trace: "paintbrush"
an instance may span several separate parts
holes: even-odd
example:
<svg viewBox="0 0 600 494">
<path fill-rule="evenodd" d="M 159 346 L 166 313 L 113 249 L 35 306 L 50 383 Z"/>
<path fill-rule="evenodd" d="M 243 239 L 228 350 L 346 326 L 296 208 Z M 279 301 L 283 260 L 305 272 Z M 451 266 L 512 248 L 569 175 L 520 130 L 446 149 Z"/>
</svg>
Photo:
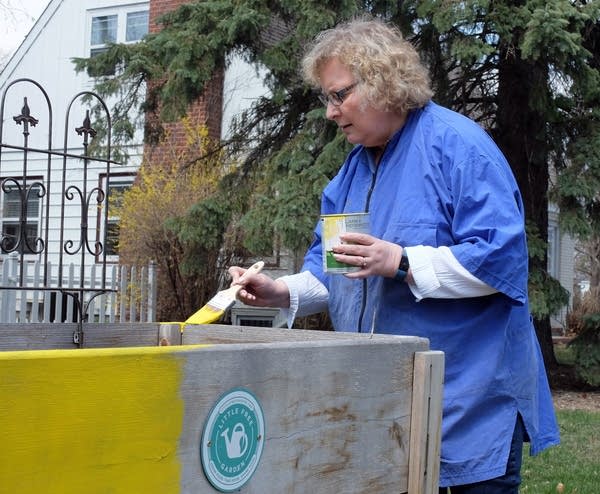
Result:
<svg viewBox="0 0 600 494">
<path fill-rule="evenodd" d="M 226 289 L 220 291 L 208 301 L 205 305 L 186 320 L 184 324 L 209 324 L 219 319 L 235 302 L 237 294 L 244 287 L 240 284 L 236 284 Z M 258 273 L 264 268 L 264 261 L 259 261 L 248 268 L 246 272 L 241 276 L 239 281 L 243 281 L 248 275 Z"/>
</svg>

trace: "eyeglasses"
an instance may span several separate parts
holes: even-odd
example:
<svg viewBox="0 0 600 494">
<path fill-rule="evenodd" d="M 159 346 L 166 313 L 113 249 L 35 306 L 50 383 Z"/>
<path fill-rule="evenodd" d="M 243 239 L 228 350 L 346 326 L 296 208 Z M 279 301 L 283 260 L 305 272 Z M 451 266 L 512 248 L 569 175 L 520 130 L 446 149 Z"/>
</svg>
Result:
<svg viewBox="0 0 600 494">
<path fill-rule="evenodd" d="M 318 96 L 321 102 L 326 106 L 330 103 L 335 107 L 339 107 L 344 101 L 348 94 L 354 87 L 358 85 L 358 81 L 352 84 L 337 91 L 333 91 L 327 94 L 320 93 Z"/>
</svg>

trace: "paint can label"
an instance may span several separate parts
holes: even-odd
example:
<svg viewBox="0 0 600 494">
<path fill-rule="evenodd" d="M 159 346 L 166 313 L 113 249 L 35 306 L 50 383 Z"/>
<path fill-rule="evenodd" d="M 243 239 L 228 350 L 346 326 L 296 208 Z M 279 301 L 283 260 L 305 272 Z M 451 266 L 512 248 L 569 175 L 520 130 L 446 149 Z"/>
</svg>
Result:
<svg viewBox="0 0 600 494">
<path fill-rule="evenodd" d="M 340 239 L 340 235 L 347 232 L 362 233 L 369 233 L 369 213 L 354 213 L 352 214 L 343 214 L 321 215 L 320 219 L 322 228 L 322 248 L 323 268 L 324 272 L 335 274 L 342 274 L 357 271 L 362 268 L 354 266 L 339 262 L 333 257 L 333 247 L 343 243 Z"/>
</svg>

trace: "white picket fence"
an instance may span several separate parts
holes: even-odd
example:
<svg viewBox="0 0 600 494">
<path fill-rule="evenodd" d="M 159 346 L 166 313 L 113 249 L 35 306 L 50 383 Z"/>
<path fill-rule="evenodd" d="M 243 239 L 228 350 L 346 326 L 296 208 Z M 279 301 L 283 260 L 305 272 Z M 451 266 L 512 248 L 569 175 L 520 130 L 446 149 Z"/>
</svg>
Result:
<svg viewBox="0 0 600 494">
<path fill-rule="evenodd" d="M 23 287 L 16 289 L 0 289 L 0 323 L 43 323 L 77 322 L 77 305 L 73 295 L 83 298 L 83 304 L 88 323 L 156 322 L 156 269 L 154 263 L 142 267 L 118 265 L 108 265 L 104 287 L 107 291 L 101 294 L 102 282 L 101 266 L 92 265 L 86 271 L 84 286 L 80 289 L 79 266 L 73 264 L 63 265 L 62 284 L 58 287 L 58 267 L 49 262 L 45 265 L 38 260 L 24 263 Z M 17 255 L 11 254 L 0 259 L 0 287 L 17 287 L 19 278 L 19 259 Z M 44 286 L 44 272 L 47 280 Z"/>
</svg>

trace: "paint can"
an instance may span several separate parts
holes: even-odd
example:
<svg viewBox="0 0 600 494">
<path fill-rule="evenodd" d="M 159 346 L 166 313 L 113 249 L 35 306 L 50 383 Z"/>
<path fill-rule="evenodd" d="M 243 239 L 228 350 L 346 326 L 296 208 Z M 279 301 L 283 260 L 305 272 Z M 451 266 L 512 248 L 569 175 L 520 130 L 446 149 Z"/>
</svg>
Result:
<svg viewBox="0 0 600 494">
<path fill-rule="evenodd" d="M 348 232 L 359 233 L 369 233 L 369 213 L 353 213 L 351 214 L 341 214 L 321 215 L 322 248 L 323 268 L 324 272 L 332 274 L 341 274 L 348 273 L 360 270 L 361 267 L 339 262 L 333 257 L 333 247 L 344 243 L 340 239 L 340 235 Z"/>
</svg>

